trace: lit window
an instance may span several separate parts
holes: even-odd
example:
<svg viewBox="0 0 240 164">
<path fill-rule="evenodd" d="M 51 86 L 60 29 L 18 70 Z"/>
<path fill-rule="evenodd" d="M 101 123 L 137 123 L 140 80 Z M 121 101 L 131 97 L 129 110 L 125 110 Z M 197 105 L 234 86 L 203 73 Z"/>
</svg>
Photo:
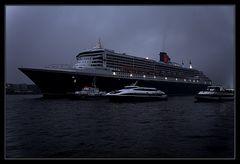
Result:
<svg viewBox="0 0 240 164">
<path fill-rule="evenodd" d="M 176 82 L 178 80 L 176 77 Z"/>
<path fill-rule="evenodd" d="M 195 82 L 195 80 L 192 81 Z"/>
<path fill-rule="evenodd" d="M 156 79 L 156 76 L 154 76 L 154 79 Z"/>
<path fill-rule="evenodd" d="M 144 78 L 147 76 L 143 75 Z"/>
<path fill-rule="evenodd" d="M 131 77 L 134 75 L 130 74 L 130 78 Z"/>
<path fill-rule="evenodd" d="M 75 78 L 73 75 L 72 78 Z"/>
<path fill-rule="evenodd" d="M 113 72 L 113 75 L 116 75 L 116 72 Z"/>
<path fill-rule="evenodd" d="M 167 80 L 167 77 L 165 77 L 165 80 Z"/>
<path fill-rule="evenodd" d="M 186 82 L 186 79 L 183 80 Z"/>
<path fill-rule="evenodd" d="M 76 79 L 74 79 L 74 83 L 76 83 Z"/>
</svg>

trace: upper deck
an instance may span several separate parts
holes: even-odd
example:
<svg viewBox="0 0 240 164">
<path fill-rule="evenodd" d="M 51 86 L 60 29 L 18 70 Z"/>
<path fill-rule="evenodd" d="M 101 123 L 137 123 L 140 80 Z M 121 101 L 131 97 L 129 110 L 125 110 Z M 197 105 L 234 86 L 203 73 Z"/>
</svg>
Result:
<svg viewBox="0 0 240 164">
<path fill-rule="evenodd" d="M 159 61 L 157 61 L 150 59 L 128 55 L 124 53 L 119 53 L 111 50 L 98 47 L 89 50 L 85 50 L 81 52 L 76 56 L 77 62 L 73 67 L 76 69 L 84 69 L 88 68 L 99 69 L 104 69 L 111 70 L 113 76 L 125 77 L 126 76 L 133 78 L 134 77 L 139 78 L 143 78 L 152 77 L 153 79 L 160 78 L 167 80 L 171 79 L 171 80 L 187 82 L 198 82 L 207 84 L 211 84 L 211 80 L 202 73 L 202 72 L 192 68 L 187 68 L 177 63 L 171 62 L 166 63 Z"/>
</svg>

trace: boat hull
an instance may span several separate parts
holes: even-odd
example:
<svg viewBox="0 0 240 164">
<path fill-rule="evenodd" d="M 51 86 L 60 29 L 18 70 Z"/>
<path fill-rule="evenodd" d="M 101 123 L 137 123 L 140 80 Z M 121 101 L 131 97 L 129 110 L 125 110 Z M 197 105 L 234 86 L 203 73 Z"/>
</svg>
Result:
<svg viewBox="0 0 240 164">
<path fill-rule="evenodd" d="M 106 97 L 108 97 L 110 101 L 115 102 L 141 102 L 152 101 L 156 101 L 167 100 L 168 99 L 167 95 L 157 96 L 142 96 L 134 95 L 136 96 L 130 95 L 113 95 L 109 96 Z"/>
<path fill-rule="evenodd" d="M 87 86 L 92 86 L 93 80 L 95 80 L 95 85 L 100 91 L 104 91 L 108 92 L 120 89 L 127 85 L 129 85 L 138 81 L 137 85 L 145 87 L 153 87 L 164 92 L 169 95 L 177 95 L 196 94 L 200 91 L 206 89 L 208 85 L 207 84 L 193 83 L 171 82 L 167 81 L 160 81 L 148 79 L 140 79 L 142 80 L 132 78 L 128 78 L 112 76 L 106 76 L 95 74 L 90 74 L 73 71 L 53 70 L 41 69 L 23 68 L 19 68 L 22 72 L 32 80 L 40 89 L 44 97 L 59 97 L 66 96 L 68 92 L 73 92 L 77 90 L 81 90 L 83 88 Z"/>
<path fill-rule="evenodd" d="M 195 98 L 197 101 L 202 102 L 217 102 L 228 101 L 232 101 L 234 100 L 234 96 L 220 96 L 214 95 L 216 96 L 203 95 L 199 96 L 201 95 L 196 95 Z"/>
<path fill-rule="evenodd" d="M 106 97 L 105 95 L 99 94 L 93 94 L 95 95 L 89 94 L 77 94 L 74 92 L 70 93 L 67 93 L 67 97 L 70 99 L 75 100 L 85 100 L 98 99 L 102 99 Z"/>
<path fill-rule="evenodd" d="M 68 98 L 72 100 L 94 100 L 92 99 L 96 100 L 99 99 L 104 99 L 105 97 L 106 96 L 102 96 L 98 95 L 100 96 L 95 96 L 81 95 L 68 95 Z"/>
</svg>

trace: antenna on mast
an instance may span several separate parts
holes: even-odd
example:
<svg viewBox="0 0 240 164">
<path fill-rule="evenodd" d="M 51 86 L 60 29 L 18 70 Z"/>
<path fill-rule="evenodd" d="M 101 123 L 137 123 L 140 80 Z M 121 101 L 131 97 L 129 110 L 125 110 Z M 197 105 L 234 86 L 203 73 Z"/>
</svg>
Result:
<svg viewBox="0 0 240 164">
<path fill-rule="evenodd" d="M 103 48 L 101 42 L 100 38 L 99 38 L 97 43 L 95 47 L 93 48 L 96 49 L 102 49 Z"/>
<path fill-rule="evenodd" d="M 101 49 L 103 48 L 101 42 L 100 38 L 98 39 L 98 43 L 97 47 Z"/>
<path fill-rule="evenodd" d="M 189 65 L 190 64 L 189 68 L 192 69 L 192 64 L 190 59 Z"/>
</svg>

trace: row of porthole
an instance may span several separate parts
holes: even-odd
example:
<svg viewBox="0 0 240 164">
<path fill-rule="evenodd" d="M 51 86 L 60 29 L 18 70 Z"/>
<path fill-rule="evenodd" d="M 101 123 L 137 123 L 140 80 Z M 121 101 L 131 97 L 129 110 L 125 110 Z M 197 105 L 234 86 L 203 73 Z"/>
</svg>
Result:
<svg viewBox="0 0 240 164">
<path fill-rule="evenodd" d="M 199 80 L 195 80 L 197 81 L 189 79 L 189 82 L 199 82 Z M 116 72 L 113 72 L 114 77 L 116 74 L 117 76 Z M 133 74 L 129 74 L 130 77 L 133 77 Z M 146 78 L 146 75 L 143 75 L 143 78 Z M 154 76 L 152 77 L 155 79 L 158 77 Z M 165 77 L 164 79 L 167 80 L 169 78 Z M 184 78 L 184 82 L 187 82 L 186 78 L 185 80 Z M 174 79 L 177 81 L 178 81 L 178 78 Z M 206 82 L 205 83 L 206 85 Z"/>
<path fill-rule="evenodd" d="M 76 80 L 74 76 L 71 77 L 74 79 L 74 83 L 76 83 Z M 128 76 L 132 77 L 134 75 L 131 74 Z M 113 75 L 116 75 L 116 72 L 113 72 Z M 143 75 L 144 79 L 146 76 L 147 75 Z M 156 79 L 156 76 L 152 77 L 155 79 Z M 167 80 L 167 77 L 163 78 L 166 80 Z M 178 81 L 178 78 L 174 79 L 177 81 Z M 185 83 L 187 80 L 185 79 L 184 79 Z M 207 84 L 206 80 L 204 83 Z M 191 79 L 189 79 L 190 83 L 191 81 Z M 197 79 L 196 82 L 199 82 Z M 195 80 L 192 81 L 195 82 Z M 211 83 L 212 82 L 208 83 L 211 84 Z"/>
</svg>

